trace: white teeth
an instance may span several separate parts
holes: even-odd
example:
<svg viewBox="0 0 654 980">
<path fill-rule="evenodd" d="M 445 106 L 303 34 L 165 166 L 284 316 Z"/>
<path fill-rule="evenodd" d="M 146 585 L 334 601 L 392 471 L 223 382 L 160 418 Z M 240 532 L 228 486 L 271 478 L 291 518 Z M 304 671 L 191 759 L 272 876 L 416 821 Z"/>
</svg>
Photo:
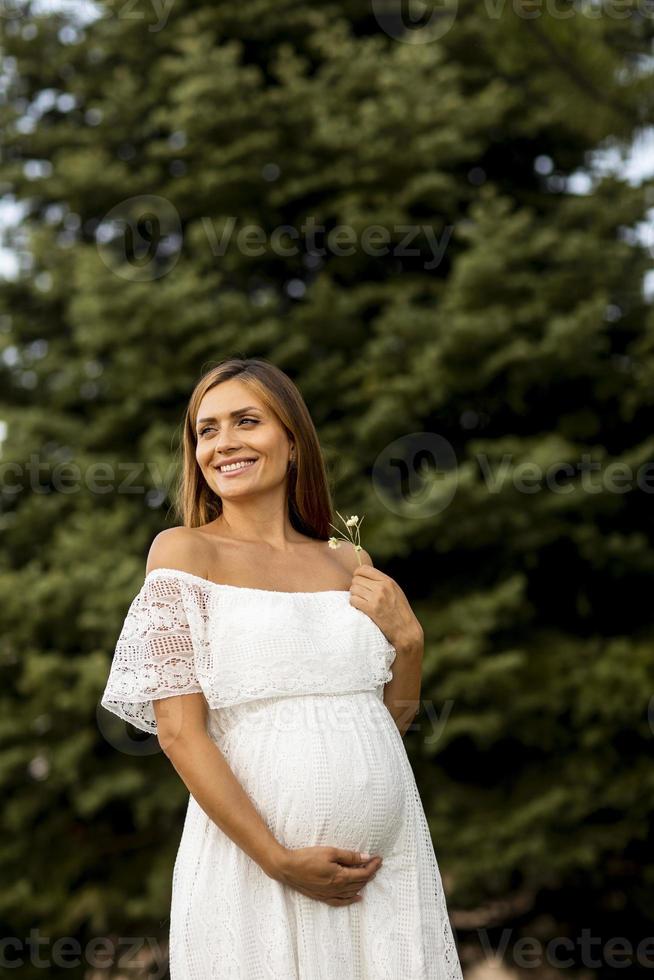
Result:
<svg viewBox="0 0 654 980">
<path fill-rule="evenodd" d="M 219 467 L 219 471 L 223 472 L 227 472 L 238 469 L 241 469 L 253 464 L 256 460 L 250 460 L 238 463 L 230 464 L 226 464 Z"/>
</svg>

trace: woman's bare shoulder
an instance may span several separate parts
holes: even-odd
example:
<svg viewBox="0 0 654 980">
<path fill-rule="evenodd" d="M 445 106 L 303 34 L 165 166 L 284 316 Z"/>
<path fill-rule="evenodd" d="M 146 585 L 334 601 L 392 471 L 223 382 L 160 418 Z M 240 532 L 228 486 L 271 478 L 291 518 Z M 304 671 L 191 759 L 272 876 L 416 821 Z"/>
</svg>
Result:
<svg viewBox="0 0 654 980">
<path fill-rule="evenodd" d="M 341 540 L 340 546 L 332 551 L 333 554 L 340 562 L 347 573 L 352 574 L 359 565 L 359 561 L 357 555 L 354 544 L 348 541 Z M 372 558 L 362 547 L 359 553 L 362 564 L 373 566 Z"/>
<path fill-rule="evenodd" d="M 153 540 L 149 550 L 146 565 L 146 574 L 157 568 L 169 568 L 182 571 L 201 576 L 205 576 L 206 554 L 206 546 L 201 535 L 197 533 L 197 529 L 184 526 L 178 526 L 165 529 L 158 533 Z"/>
</svg>

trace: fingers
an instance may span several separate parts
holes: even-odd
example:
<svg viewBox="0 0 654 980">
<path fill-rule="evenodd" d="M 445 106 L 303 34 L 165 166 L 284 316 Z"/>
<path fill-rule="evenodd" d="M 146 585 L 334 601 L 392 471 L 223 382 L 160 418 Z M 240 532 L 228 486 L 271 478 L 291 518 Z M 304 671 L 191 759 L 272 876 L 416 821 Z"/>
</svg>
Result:
<svg viewBox="0 0 654 980">
<path fill-rule="evenodd" d="M 304 888 L 295 885 L 296 890 L 310 898 L 332 905 L 342 905 L 351 904 L 362 900 L 363 896 L 362 892 L 365 887 L 376 875 L 376 870 L 367 880 L 361 881 L 352 881 L 338 888 L 338 894 L 329 896 L 318 894 Z"/>
<path fill-rule="evenodd" d="M 299 880 L 295 880 L 292 885 L 296 890 L 310 898 L 336 906 L 349 905 L 363 900 L 362 890 L 375 876 L 383 862 L 381 856 L 371 857 L 368 853 L 338 848 L 322 848 L 321 858 L 328 861 L 316 875 L 307 875 L 305 869 L 305 877 L 315 877 L 315 881 L 302 881 L 302 874 L 298 875 Z"/>
<path fill-rule="evenodd" d="M 354 866 L 367 862 L 371 859 L 371 855 L 366 852 L 362 852 L 339 848 L 333 848 L 333 860 L 345 865 Z"/>
<path fill-rule="evenodd" d="M 352 901 L 357 901 L 362 900 L 363 896 L 359 894 L 368 883 L 373 880 L 382 864 L 381 858 L 372 860 L 366 869 L 355 869 L 341 868 L 340 875 L 343 880 L 339 884 L 341 885 L 338 898 L 346 897 Z"/>
<path fill-rule="evenodd" d="M 357 893 L 353 894 L 330 898 L 315 895 L 301 888 L 296 888 L 296 890 L 308 897 L 318 901 L 322 901 L 329 905 L 338 906 L 348 905 L 362 900 L 362 896 Z"/>
<path fill-rule="evenodd" d="M 342 866 L 339 870 L 339 877 L 344 881 L 357 883 L 359 884 L 368 880 L 373 877 L 382 865 L 382 859 L 381 857 L 371 859 L 364 868 L 358 867 L 351 868 Z"/>
</svg>

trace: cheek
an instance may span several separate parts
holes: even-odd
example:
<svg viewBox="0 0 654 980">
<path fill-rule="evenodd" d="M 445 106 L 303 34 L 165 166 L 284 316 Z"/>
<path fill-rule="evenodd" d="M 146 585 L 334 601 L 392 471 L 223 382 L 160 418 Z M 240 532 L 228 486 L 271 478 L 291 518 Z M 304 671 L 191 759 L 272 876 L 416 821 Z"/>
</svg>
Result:
<svg viewBox="0 0 654 980">
<path fill-rule="evenodd" d="M 196 461 L 200 467 L 204 467 L 208 466 L 210 462 L 211 458 L 211 452 L 210 448 L 203 447 L 196 450 Z"/>
</svg>

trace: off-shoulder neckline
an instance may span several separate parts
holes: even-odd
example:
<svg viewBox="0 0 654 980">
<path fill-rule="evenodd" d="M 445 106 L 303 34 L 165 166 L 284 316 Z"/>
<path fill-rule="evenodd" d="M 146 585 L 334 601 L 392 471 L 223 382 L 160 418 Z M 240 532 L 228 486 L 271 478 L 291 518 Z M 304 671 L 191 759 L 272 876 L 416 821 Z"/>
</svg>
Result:
<svg viewBox="0 0 654 980">
<path fill-rule="evenodd" d="M 145 575 L 145 582 L 159 573 L 171 573 L 176 576 L 189 579 L 201 583 L 206 587 L 244 592 L 251 592 L 276 595 L 294 596 L 351 595 L 350 590 L 340 590 L 334 589 L 314 591 L 292 591 L 274 590 L 231 585 L 226 583 L 219 583 L 202 576 L 178 569 L 160 567 L 152 570 Z"/>
</svg>

